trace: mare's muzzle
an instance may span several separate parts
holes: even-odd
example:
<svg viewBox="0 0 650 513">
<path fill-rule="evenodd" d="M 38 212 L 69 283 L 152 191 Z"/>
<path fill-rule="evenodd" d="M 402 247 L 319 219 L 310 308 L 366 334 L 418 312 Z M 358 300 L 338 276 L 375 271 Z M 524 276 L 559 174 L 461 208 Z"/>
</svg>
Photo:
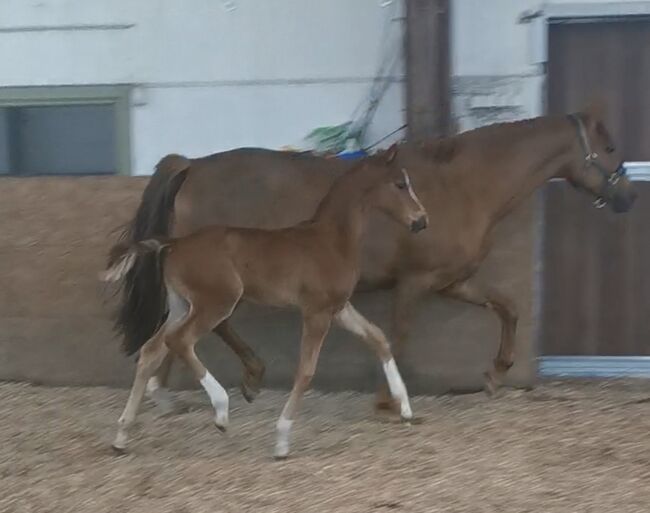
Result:
<svg viewBox="0 0 650 513">
<path fill-rule="evenodd" d="M 411 232 L 415 233 L 419 232 L 427 227 L 428 223 L 427 217 L 424 215 L 422 216 L 416 220 L 411 222 L 410 228 Z"/>
<path fill-rule="evenodd" d="M 636 199 L 637 195 L 631 187 L 627 186 L 621 186 L 623 181 L 627 182 L 626 172 L 622 162 L 613 174 L 608 175 L 606 170 L 601 167 L 598 163 L 593 162 L 603 175 L 603 185 L 598 196 L 594 202 L 595 208 L 601 208 L 608 204 L 615 213 L 623 213 L 629 211 Z"/>
</svg>

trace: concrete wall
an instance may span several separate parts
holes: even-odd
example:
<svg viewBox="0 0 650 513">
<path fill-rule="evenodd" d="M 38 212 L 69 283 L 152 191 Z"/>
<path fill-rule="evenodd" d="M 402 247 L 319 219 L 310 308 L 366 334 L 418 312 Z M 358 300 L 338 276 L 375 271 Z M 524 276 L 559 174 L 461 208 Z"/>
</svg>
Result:
<svg viewBox="0 0 650 513">
<path fill-rule="evenodd" d="M 146 179 L 118 177 L 96 178 L 59 178 L 3 179 L 0 191 L 0 215 L 4 221 L 0 239 L 0 380 L 26 380 L 48 384 L 130 385 L 133 365 L 119 353 L 117 340 L 112 337 L 109 315 L 111 308 L 110 297 L 95 277 L 103 266 L 111 231 L 131 217 Z M 431 299 L 421 310 L 403 371 L 412 393 L 441 392 L 450 389 L 478 389 L 496 351 L 499 328 L 495 315 L 478 308 Z M 537 220 L 533 203 L 511 216 L 501 227 L 499 242 L 481 272 L 517 300 L 521 311 L 517 362 L 512 372 L 513 382 L 529 385 L 534 378 L 534 242 Z M 285 312 L 244 306 L 238 313 L 234 325 L 268 363 L 267 386 L 288 386 L 292 377 L 297 359 L 299 328 L 296 317 Z M 336 331 L 330 335 L 321 358 L 315 385 L 328 390 L 347 388 L 366 389 L 374 387 L 375 357 L 361 344 Z M 199 351 L 219 379 L 231 386 L 239 381 L 239 363 L 221 342 L 204 340 Z M 369 318 L 385 327 L 390 303 L 387 293 L 359 296 L 353 301 Z M 176 385 L 188 385 L 187 372 L 176 375 Z"/>
</svg>

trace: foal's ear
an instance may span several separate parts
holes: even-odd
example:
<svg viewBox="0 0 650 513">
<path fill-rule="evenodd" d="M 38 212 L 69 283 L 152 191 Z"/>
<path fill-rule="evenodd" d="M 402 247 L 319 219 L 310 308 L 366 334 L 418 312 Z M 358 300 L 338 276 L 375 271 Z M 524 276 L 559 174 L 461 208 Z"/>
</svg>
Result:
<svg viewBox="0 0 650 513">
<path fill-rule="evenodd" d="M 385 158 L 386 163 L 392 163 L 397 155 L 398 147 L 397 143 L 393 143 L 387 151 L 386 149 Z"/>
</svg>

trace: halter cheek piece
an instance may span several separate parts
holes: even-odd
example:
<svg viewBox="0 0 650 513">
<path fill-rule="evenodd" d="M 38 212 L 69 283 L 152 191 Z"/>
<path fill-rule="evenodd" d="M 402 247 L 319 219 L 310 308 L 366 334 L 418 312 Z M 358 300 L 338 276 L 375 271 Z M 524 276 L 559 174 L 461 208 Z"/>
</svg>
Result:
<svg viewBox="0 0 650 513">
<path fill-rule="evenodd" d="M 594 202 L 595 208 L 603 208 L 607 203 L 606 197 L 610 197 L 610 189 L 616 186 L 620 179 L 625 176 L 625 169 L 622 161 L 616 170 L 612 174 L 598 161 L 599 155 L 592 151 L 591 147 L 584 124 L 581 118 L 577 114 L 572 114 L 568 117 L 576 127 L 578 133 L 579 139 L 584 155 L 584 165 L 585 169 L 595 167 L 602 175 L 604 179 L 600 192 Z"/>
</svg>

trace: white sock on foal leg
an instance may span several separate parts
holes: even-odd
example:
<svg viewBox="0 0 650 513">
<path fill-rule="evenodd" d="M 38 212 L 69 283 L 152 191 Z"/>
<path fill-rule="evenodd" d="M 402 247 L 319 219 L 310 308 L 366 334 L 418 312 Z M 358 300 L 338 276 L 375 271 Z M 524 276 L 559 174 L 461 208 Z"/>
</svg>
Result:
<svg viewBox="0 0 650 513">
<path fill-rule="evenodd" d="M 206 375 L 199 381 L 209 396 L 216 413 L 215 422 L 218 428 L 224 430 L 228 424 L 228 412 L 229 400 L 227 392 L 213 376 L 206 370 Z"/>
<path fill-rule="evenodd" d="M 282 414 L 277 422 L 276 427 L 277 431 L 276 438 L 275 457 L 281 459 L 287 457 L 289 452 L 289 441 L 290 433 L 293 421 L 285 418 Z"/>
<path fill-rule="evenodd" d="M 398 369 L 394 359 L 392 358 L 382 364 L 388 383 L 391 394 L 400 404 L 401 414 L 400 412 L 402 418 L 407 420 L 412 418 L 413 414 L 412 413 L 406 388 Z"/>
</svg>

